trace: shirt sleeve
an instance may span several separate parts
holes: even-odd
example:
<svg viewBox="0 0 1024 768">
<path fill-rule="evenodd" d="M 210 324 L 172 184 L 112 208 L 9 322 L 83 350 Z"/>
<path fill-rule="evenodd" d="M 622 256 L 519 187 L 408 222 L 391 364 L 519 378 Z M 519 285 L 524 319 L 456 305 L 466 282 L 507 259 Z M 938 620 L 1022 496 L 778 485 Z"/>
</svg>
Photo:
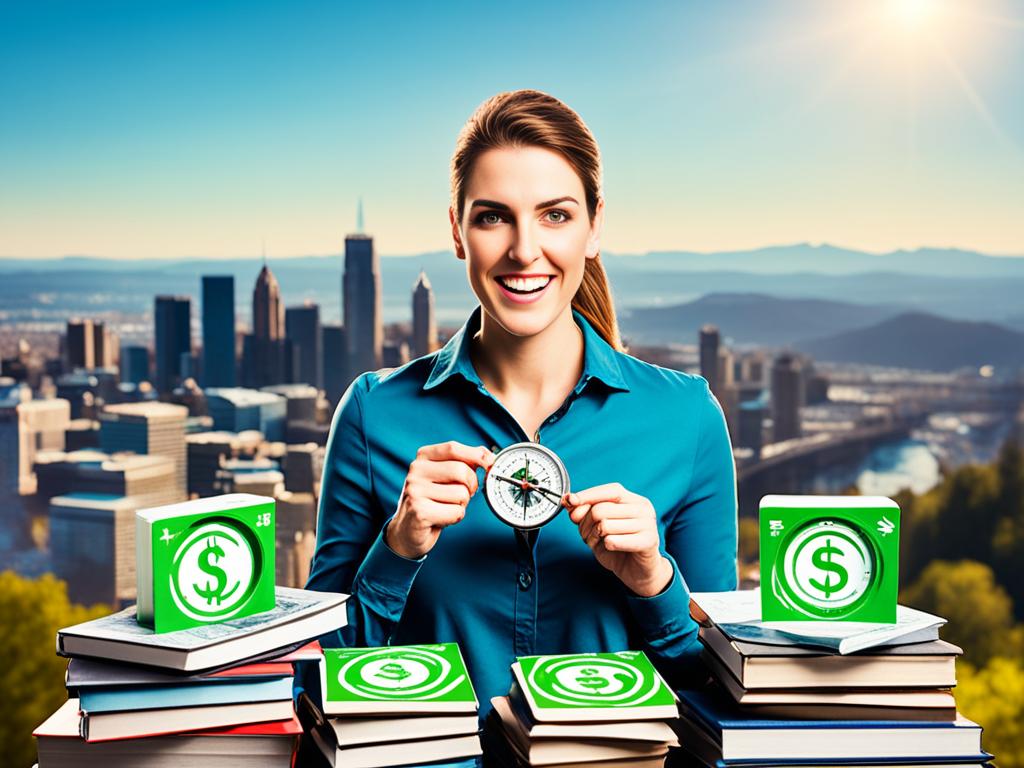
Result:
<svg viewBox="0 0 1024 768">
<path fill-rule="evenodd" d="M 697 437 L 690 483 L 686 497 L 666 527 L 663 553 L 673 565 L 673 577 L 666 589 L 652 597 L 628 596 L 629 603 L 647 641 L 652 661 L 667 678 L 679 685 L 695 684 L 704 672 L 699 660 L 698 626 L 689 613 L 690 591 L 729 591 L 737 588 L 737 498 L 735 465 L 728 429 L 722 408 L 704 379 L 700 377 L 701 389 L 698 406 Z"/>
<path fill-rule="evenodd" d="M 383 532 L 392 515 L 381 508 L 373 492 L 364 416 L 364 398 L 375 374 L 369 371 L 359 376 L 346 390 L 335 411 L 326 448 L 318 512 L 317 541 L 306 589 L 350 594 L 347 604 L 347 626 L 319 638 L 323 647 L 364 647 L 388 645 L 394 628 L 401 617 L 416 574 L 425 558 L 412 560 L 395 553 L 384 541 Z M 302 684 L 295 689 L 296 697 L 312 680 L 304 674 Z"/>
</svg>

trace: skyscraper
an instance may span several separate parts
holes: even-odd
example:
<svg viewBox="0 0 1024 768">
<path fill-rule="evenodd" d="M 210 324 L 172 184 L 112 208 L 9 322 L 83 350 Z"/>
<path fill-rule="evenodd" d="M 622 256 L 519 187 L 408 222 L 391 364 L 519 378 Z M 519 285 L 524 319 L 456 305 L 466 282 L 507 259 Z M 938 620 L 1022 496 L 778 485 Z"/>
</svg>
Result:
<svg viewBox="0 0 1024 768">
<path fill-rule="evenodd" d="M 347 347 L 344 327 L 340 325 L 323 325 L 322 330 L 322 367 L 325 395 L 332 404 L 336 404 L 348 385 L 346 362 L 347 356 Z"/>
<path fill-rule="evenodd" d="M 0 401 L 0 495 L 7 502 L 13 502 L 17 496 L 36 493 L 37 485 L 34 464 L 37 450 L 63 450 L 65 446 L 65 436 L 71 417 L 70 403 L 63 399 L 33 400 L 25 401 L 15 398 Z"/>
<path fill-rule="evenodd" d="M 101 321 L 93 321 L 93 368 L 108 368 L 116 366 L 117 335 L 105 327 L 105 323 Z"/>
<path fill-rule="evenodd" d="M 286 337 L 290 341 L 296 363 L 291 377 L 294 382 L 308 384 L 318 388 L 323 388 L 322 363 L 322 334 L 319 305 L 307 301 L 303 306 L 291 307 L 286 309 L 285 319 Z"/>
<path fill-rule="evenodd" d="M 704 325 L 699 332 L 699 347 L 700 369 L 701 376 L 706 379 L 713 393 L 717 394 L 719 390 L 719 372 L 720 368 L 719 357 L 720 335 L 717 327 L 713 325 Z"/>
<path fill-rule="evenodd" d="M 437 346 L 438 339 L 434 307 L 434 293 L 425 272 L 421 270 L 419 277 L 413 289 L 413 331 L 411 356 L 415 358 L 430 354 Z"/>
<path fill-rule="evenodd" d="M 109 453 L 128 451 L 144 455 L 166 456 L 174 461 L 176 488 L 184 495 L 186 487 L 187 458 L 185 440 L 185 423 L 189 410 L 183 406 L 167 403 L 152 401 L 148 402 L 126 403 L 107 406 L 100 415 L 100 444 L 103 451 Z"/>
<path fill-rule="evenodd" d="M 181 360 L 183 354 L 188 355 L 191 351 L 190 298 L 186 296 L 163 296 L 155 297 L 155 354 L 156 372 L 154 384 L 159 392 L 169 392 L 178 384 L 181 376 Z"/>
<path fill-rule="evenodd" d="M 800 408 L 804 401 L 803 380 L 800 361 L 793 353 L 784 352 L 775 358 L 771 372 L 771 392 L 773 427 L 773 441 L 777 442 L 801 436 Z"/>
<path fill-rule="evenodd" d="M 375 251 L 372 237 L 361 232 L 347 236 L 345 240 L 345 269 L 343 277 L 343 319 L 347 348 L 347 359 L 346 384 L 363 372 L 376 370 L 381 367 L 383 335 L 381 279 L 378 256 Z"/>
<path fill-rule="evenodd" d="M 248 387 L 258 387 L 286 382 L 286 365 L 285 316 L 278 281 L 265 262 L 254 285 L 252 305 L 253 331 L 245 341 L 243 367 L 243 384 Z"/>
<path fill-rule="evenodd" d="M 221 276 L 203 275 L 202 280 L 202 333 L 203 341 L 202 364 L 202 375 L 203 387 L 233 387 L 236 383 L 234 277 L 229 275 Z"/>
<path fill-rule="evenodd" d="M 94 345 L 95 337 L 92 319 L 72 319 L 67 322 L 66 329 L 65 351 L 68 371 L 73 371 L 78 368 L 91 369 L 95 367 L 95 358 Z"/>
<path fill-rule="evenodd" d="M 141 382 L 150 380 L 149 350 L 145 346 L 135 345 L 126 345 L 121 348 L 120 355 L 120 377 L 122 382 L 137 384 Z"/>
</svg>

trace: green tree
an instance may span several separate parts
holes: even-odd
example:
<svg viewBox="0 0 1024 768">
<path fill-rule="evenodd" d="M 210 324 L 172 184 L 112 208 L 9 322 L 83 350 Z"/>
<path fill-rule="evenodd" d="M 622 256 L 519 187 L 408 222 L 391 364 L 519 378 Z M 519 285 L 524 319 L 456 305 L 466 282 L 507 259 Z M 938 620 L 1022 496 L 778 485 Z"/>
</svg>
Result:
<svg viewBox="0 0 1024 768">
<path fill-rule="evenodd" d="M 1001 768 L 1024 768 L 1024 661 L 995 656 L 985 667 L 978 669 L 967 663 L 957 664 L 958 683 L 955 692 L 958 709 L 967 717 L 983 726 L 983 748 L 995 755 L 995 763 Z"/>
<path fill-rule="evenodd" d="M 900 602 L 946 618 L 949 623 L 942 628 L 943 638 L 964 648 L 964 660 L 981 666 L 995 655 L 1014 655 L 1019 653 L 1019 634 L 1013 631 L 1013 603 L 1006 590 L 996 583 L 993 571 L 988 565 L 970 560 L 953 562 L 938 560 L 929 564 L 922 572 L 917 581 L 901 593 Z"/>
<path fill-rule="evenodd" d="M 55 637 L 58 629 L 108 613 L 109 607 L 99 605 L 87 608 L 69 603 L 65 583 L 48 574 L 34 580 L 22 578 L 10 570 L 0 573 L 0 654 L 9 661 L 0 670 L 0 721 L 0 754 L 5 755 L 5 765 L 30 767 L 35 760 L 36 748 L 31 732 L 66 700 L 66 692 L 63 684 L 66 660 L 55 655 Z"/>
</svg>

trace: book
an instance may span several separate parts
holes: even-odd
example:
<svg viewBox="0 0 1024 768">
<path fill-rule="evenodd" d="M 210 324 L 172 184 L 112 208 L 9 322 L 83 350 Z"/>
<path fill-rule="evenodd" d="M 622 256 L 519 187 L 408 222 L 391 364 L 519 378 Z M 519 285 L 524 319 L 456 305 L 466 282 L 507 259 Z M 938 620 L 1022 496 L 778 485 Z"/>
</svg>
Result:
<svg viewBox="0 0 1024 768">
<path fill-rule="evenodd" d="M 59 630 L 57 634 L 57 653 L 63 656 L 111 659 L 187 672 L 199 672 L 235 663 L 300 642 L 304 643 L 347 625 L 346 603 L 348 595 L 278 587 L 275 610 L 224 622 L 159 634 L 135 621 L 135 607 L 129 607 L 120 612 Z"/>
<path fill-rule="evenodd" d="M 747 714 L 708 691 L 684 691 L 680 691 L 680 719 L 693 721 L 711 735 L 725 762 L 737 760 L 791 761 L 877 761 L 930 760 L 938 762 L 984 762 L 989 756 L 981 750 L 981 727 L 960 715 L 952 722 L 873 720 L 784 720 L 760 719 Z"/>
<path fill-rule="evenodd" d="M 393 766 L 417 766 L 437 761 L 479 757 L 482 753 L 479 735 L 475 734 L 412 741 L 345 747 L 338 746 L 332 742 L 327 729 L 319 728 L 311 731 L 311 737 L 331 765 L 347 768 L 381 768 Z"/>
<path fill-rule="evenodd" d="M 699 627 L 699 638 L 746 689 L 781 688 L 909 688 L 916 687 L 939 688 L 956 686 L 955 658 L 963 652 L 958 646 L 939 640 L 896 646 L 884 646 L 845 655 L 793 645 L 773 645 L 732 639 L 719 627 L 713 625 Z"/>
<path fill-rule="evenodd" d="M 671 727 L 663 720 L 646 720 L 611 722 L 538 723 L 533 718 L 517 684 L 514 681 L 509 696 L 491 698 L 492 706 L 496 706 L 495 699 L 501 699 L 503 707 L 507 707 L 517 719 L 528 738 L 585 738 L 622 739 L 634 741 L 660 742 L 672 745 L 677 742 Z"/>
<path fill-rule="evenodd" d="M 550 736 L 539 738 L 528 733 L 509 705 L 506 697 L 496 697 L 491 700 L 510 745 L 522 760 L 536 766 L 567 762 L 656 757 L 666 755 L 670 744 L 677 744 L 674 734 L 669 727 L 670 741 L 634 740 L 620 737 L 607 738 L 615 727 L 610 723 L 566 726 L 578 729 L 575 734 L 567 736 Z"/>
<path fill-rule="evenodd" d="M 199 499 L 139 510 L 136 515 L 137 621 L 159 633 L 180 630 L 252 615 L 273 609 L 275 602 L 275 501 L 272 497 L 235 493 Z"/>
<path fill-rule="evenodd" d="M 476 734 L 479 729 L 477 713 L 451 715 L 409 715 L 397 717 L 356 717 L 330 718 L 327 722 L 334 732 L 335 743 L 341 747 L 386 743 L 396 741 L 410 741 L 441 737 Z"/>
<path fill-rule="evenodd" d="M 79 698 L 81 711 L 92 714 L 186 707 L 199 707 L 279 700 L 290 700 L 292 695 L 293 676 L 246 682 L 211 683 L 203 682 L 180 685 L 138 686 L 122 689 L 86 689 Z"/>
<path fill-rule="evenodd" d="M 73 698 L 68 700 L 32 733 L 37 739 L 40 768 L 81 768 L 83 761 L 101 761 L 103 768 L 135 768 L 141 764 L 151 768 L 178 768 L 182 766 L 201 765 L 205 768 L 290 768 L 293 753 L 302 730 L 297 718 L 231 727 L 197 730 L 178 734 L 108 741 L 86 742 L 80 736 L 78 701 Z"/>
<path fill-rule="evenodd" d="M 956 705 L 952 692 L 947 689 L 763 689 L 752 691 L 746 689 L 706 647 L 702 652 L 702 659 L 715 677 L 715 684 L 723 689 L 748 714 L 765 719 L 870 719 L 950 721 L 956 719 Z"/>
<path fill-rule="evenodd" d="M 691 614 L 698 623 L 712 622 L 732 639 L 766 644 L 787 645 L 794 644 L 827 649 L 843 655 L 874 647 L 932 641 L 939 639 L 938 629 L 947 620 L 903 605 L 897 605 L 896 624 L 864 622 L 804 621 L 790 622 L 762 622 L 760 616 L 759 589 L 724 592 L 691 593 Z"/>
<path fill-rule="evenodd" d="M 290 719 L 294 713 L 291 698 L 283 700 L 224 705 L 211 705 L 199 707 L 182 707 L 122 712 L 90 713 L 81 711 L 80 736 L 88 742 L 136 738 L 191 731 L 199 729 L 220 727 Z"/>
<path fill-rule="evenodd" d="M 328 716 L 356 716 L 441 713 L 454 714 L 478 711 L 478 701 L 457 643 L 438 644 L 357 648 L 325 649 L 322 667 L 323 713 Z"/>
<path fill-rule="evenodd" d="M 512 665 L 514 679 L 522 693 L 533 719 L 538 722 L 662 720 L 675 718 L 677 702 L 675 695 L 642 651 L 622 651 L 611 653 L 592 653 L 519 657 Z"/>
</svg>

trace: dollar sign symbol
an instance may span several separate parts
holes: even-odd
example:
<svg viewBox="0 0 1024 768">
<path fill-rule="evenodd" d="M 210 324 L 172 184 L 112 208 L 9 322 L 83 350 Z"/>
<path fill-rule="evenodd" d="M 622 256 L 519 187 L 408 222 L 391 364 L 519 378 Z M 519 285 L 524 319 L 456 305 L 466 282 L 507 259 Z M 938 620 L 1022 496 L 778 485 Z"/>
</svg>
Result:
<svg viewBox="0 0 1024 768">
<path fill-rule="evenodd" d="M 810 585 L 823 593 L 826 599 L 843 588 L 848 583 L 848 573 L 844 566 L 832 560 L 833 555 L 842 555 L 842 550 L 831 545 L 831 539 L 826 537 L 825 544 L 814 552 L 811 559 L 814 565 L 825 572 L 824 583 L 813 578 L 807 579 Z M 837 581 L 834 585 L 831 579 L 833 572 L 837 577 Z"/>
<path fill-rule="evenodd" d="M 405 669 L 404 666 L 397 662 L 389 662 L 381 667 L 376 676 L 386 679 L 397 681 L 401 681 L 413 674 Z"/>
<path fill-rule="evenodd" d="M 599 670 L 592 668 L 581 669 L 576 679 L 580 685 L 590 689 L 594 692 L 609 685 L 609 681 L 600 676 Z"/>
<path fill-rule="evenodd" d="M 208 578 L 205 587 L 201 589 L 198 584 L 192 585 L 198 596 L 206 599 L 208 605 L 221 604 L 240 586 L 238 582 L 229 590 L 225 593 L 225 588 L 227 584 L 227 573 L 215 563 L 218 559 L 225 556 L 224 550 L 217 542 L 216 534 L 208 539 L 205 548 L 198 558 L 198 567 L 214 579 L 216 586 L 212 587 Z"/>
</svg>

